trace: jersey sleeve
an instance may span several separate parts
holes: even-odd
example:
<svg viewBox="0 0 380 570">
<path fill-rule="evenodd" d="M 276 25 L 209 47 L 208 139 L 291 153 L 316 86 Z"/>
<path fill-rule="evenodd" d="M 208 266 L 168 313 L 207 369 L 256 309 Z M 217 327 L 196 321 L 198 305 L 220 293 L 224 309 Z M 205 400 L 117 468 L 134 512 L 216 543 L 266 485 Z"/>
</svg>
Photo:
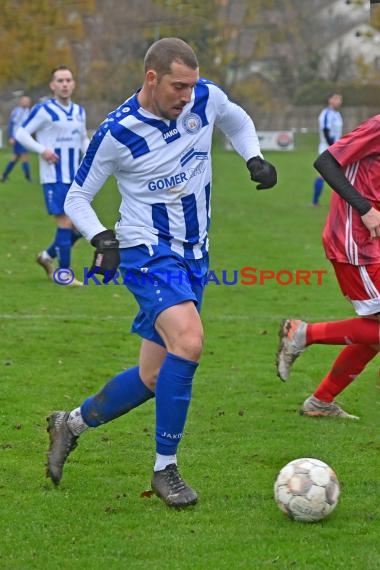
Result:
<svg viewBox="0 0 380 570">
<path fill-rule="evenodd" d="M 224 92 L 215 86 L 210 86 L 213 90 L 217 108 L 217 112 L 215 124 L 226 136 L 230 141 L 233 147 L 239 155 L 243 157 L 246 161 L 255 156 L 262 156 L 260 148 L 259 141 L 255 126 L 250 116 L 239 106 L 230 100 Z"/>
<path fill-rule="evenodd" d="M 81 137 L 81 150 L 84 155 L 86 152 L 90 142 L 87 131 L 86 118 L 86 112 L 84 108 L 80 106 L 82 116 L 83 118 L 82 128 Z"/>
<path fill-rule="evenodd" d="M 89 242 L 97 234 L 107 229 L 100 221 L 95 211 L 91 206 L 91 202 L 109 177 L 116 171 L 117 165 L 115 142 L 106 126 L 101 126 L 95 133 L 91 140 L 86 153 L 79 168 L 65 200 L 65 212 L 70 218 L 76 227 L 85 237 Z"/>
<path fill-rule="evenodd" d="M 40 154 L 45 151 L 45 147 L 34 139 L 32 135 L 37 132 L 50 125 L 50 122 L 47 114 L 42 104 L 37 104 L 32 110 L 27 118 L 17 130 L 15 134 L 17 141 L 28 149 L 28 150 L 36 152 Z"/>
<path fill-rule="evenodd" d="M 34 139 L 32 135 L 21 125 L 15 132 L 15 139 L 23 146 L 30 151 L 37 152 L 35 153 L 41 154 L 45 151 L 45 147 Z"/>
<path fill-rule="evenodd" d="M 373 154 L 378 154 L 379 150 L 380 126 L 380 114 L 360 124 L 356 129 L 345 135 L 331 146 L 329 147 L 329 151 L 335 159 L 342 167 L 346 166 Z"/>
<path fill-rule="evenodd" d="M 15 122 L 16 108 L 14 108 L 10 114 L 7 127 L 8 138 L 15 138 Z"/>
<path fill-rule="evenodd" d="M 22 123 L 22 127 L 31 135 L 49 126 L 50 122 L 49 116 L 44 108 L 43 104 L 38 104 L 34 106 L 26 120 Z"/>
</svg>

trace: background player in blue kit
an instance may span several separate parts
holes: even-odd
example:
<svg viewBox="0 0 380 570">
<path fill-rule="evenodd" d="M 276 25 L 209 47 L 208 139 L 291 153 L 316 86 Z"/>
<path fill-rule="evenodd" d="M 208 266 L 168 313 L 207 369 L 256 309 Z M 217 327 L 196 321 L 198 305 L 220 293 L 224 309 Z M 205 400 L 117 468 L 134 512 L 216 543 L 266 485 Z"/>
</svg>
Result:
<svg viewBox="0 0 380 570">
<path fill-rule="evenodd" d="M 246 162 L 252 180 L 258 182 L 258 189 L 270 188 L 277 183 L 276 168 L 262 158 L 254 124 L 244 110 L 230 101 L 224 92 L 212 82 L 199 78 L 198 60 L 190 46 L 179 38 L 164 38 L 154 43 L 147 52 L 144 62 L 145 77 L 142 88 L 106 118 L 94 135 L 66 199 L 65 210 L 76 226 L 96 249 L 90 272 L 97 271 L 109 282 L 119 266 L 126 285 L 134 295 L 140 308 L 131 329 L 142 337 L 139 365 L 114 376 L 97 394 L 86 399 L 81 406 L 69 412 L 57 411 L 48 416 L 49 445 L 47 475 L 59 485 L 66 459 L 83 431 L 115 419 L 155 396 L 156 412 L 156 460 L 153 468 L 152 489 L 170 507 L 185 507 L 197 502 L 197 494 L 182 478 L 177 467 L 177 448 L 183 434 L 192 390 L 192 383 L 202 351 L 203 329 L 199 314 L 208 266 L 208 230 L 210 219 L 211 179 L 211 145 L 214 125 L 219 127 Z M 90 204 L 111 174 L 116 177 L 121 197 L 120 216 L 114 230 L 106 229 Z"/>
<path fill-rule="evenodd" d="M 30 113 L 31 101 L 30 97 L 24 95 L 20 97 L 18 106 L 14 107 L 9 116 L 8 123 L 8 141 L 13 150 L 13 156 L 6 166 L 0 181 L 4 182 L 8 179 L 9 175 L 19 160 L 21 161 L 22 169 L 26 180 L 31 181 L 31 174 L 28 153 L 27 149 L 23 147 L 20 143 L 16 141 L 15 134 L 18 128 L 28 117 Z"/>
<path fill-rule="evenodd" d="M 342 136 L 343 122 L 342 116 L 339 110 L 343 101 L 342 95 L 338 93 L 332 93 L 328 98 L 327 105 L 320 113 L 318 117 L 319 144 L 318 149 L 318 155 L 322 154 L 329 146 L 338 140 Z M 324 185 L 324 180 L 320 175 L 314 180 L 313 191 L 313 197 L 312 202 L 314 206 L 318 206 Z"/>
<path fill-rule="evenodd" d="M 45 270 L 49 278 L 53 278 L 54 268 L 54 258 L 58 258 L 59 267 L 66 268 L 70 267 L 72 247 L 81 234 L 77 232 L 64 210 L 64 201 L 82 157 L 87 148 L 89 141 L 86 129 L 86 115 L 83 107 L 75 103 L 71 99 L 75 84 L 71 70 L 64 66 L 60 66 L 53 70 L 49 84 L 53 97 L 33 107 L 29 116 L 16 133 L 16 140 L 30 150 L 38 153 L 40 157 L 40 180 L 43 186 L 46 206 L 49 214 L 54 216 L 57 228 L 53 242 L 37 256 L 37 261 Z M 80 281 L 73 279 L 70 285 L 83 285 Z"/>
</svg>

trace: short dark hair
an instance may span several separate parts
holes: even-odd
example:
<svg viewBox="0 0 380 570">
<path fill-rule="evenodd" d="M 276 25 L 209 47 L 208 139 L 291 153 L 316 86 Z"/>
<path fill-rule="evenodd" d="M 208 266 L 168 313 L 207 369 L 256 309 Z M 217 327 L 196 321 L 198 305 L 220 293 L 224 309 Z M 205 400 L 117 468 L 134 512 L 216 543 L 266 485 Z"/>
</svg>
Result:
<svg viewBox="0 0 380 570">
<path fill-rule="evenodd" d="M 337 91 L 332 91 L 334 92 L 330 92 L 327 97 L 327 103 L 329 102 L 332 97 L 337 96 L 341 97 L 342 99 L 342 95 L 341 93 Z"/>
<path fill-rule="evenodd" d="M 66 70 L 72 73 L 72 71 L 68 66 L 64 65 L 60 65 L 56 67 L 51 71 L 51 79 L 54 79 L 54 76 L 57 71 Z"/>
<path fill-rule="evenodd" d="M 171 65 L 174 61 L 181 62 L 192 69 L 197 69 L 199 66 L 197 57 L 191 46 L 181 39 L 173 37 L 162 38 L 151 45 L 146 54 L 144 60 L 144 70 L 146 74 L 148 69 L 154 69 L 157 73 L 159 77 L 163 75 L 171 73 Z"/>
</svg>

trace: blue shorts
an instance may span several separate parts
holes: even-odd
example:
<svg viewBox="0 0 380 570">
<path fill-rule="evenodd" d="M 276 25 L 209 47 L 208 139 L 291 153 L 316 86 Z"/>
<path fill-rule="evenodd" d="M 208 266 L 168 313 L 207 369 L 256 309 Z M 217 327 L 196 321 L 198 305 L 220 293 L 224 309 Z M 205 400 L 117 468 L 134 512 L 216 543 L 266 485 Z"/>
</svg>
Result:
<svg viewBox="0 0 380 570">
<path fill-rule="evenodd" d="M 50 215 L 60 215 L 64 214 L 64 203 L 68 192 L 71 185 L 63 183 L 50 183 L 46 184 L 43 184 L 43 188 L 46 206 L 47 210 Z"/>
<path fill-rule="evenodd" d="M 140 308 L 130 330 L 144 338 L 165 346 L 164 342 L 156 330 L 154 324 L 159 314 L 164 310 L 172 306 L 188 301 L 193 301 L 200 312 L 209 263 L 208 255 L 199 260 L 185 259 L 171 250 L 169 245 L 161 244 L 148 247 L 144 245 L 120 249 L 121 262 L 119 267 L 123 283 L 134 296 Z"/>
<path fill-rule="evenodd" d="M 17 156 L 19 156 L 28 153 L 28 150 L 19 143 L 16 141 L 13 145 L 13 153 Z"/>
</svg>

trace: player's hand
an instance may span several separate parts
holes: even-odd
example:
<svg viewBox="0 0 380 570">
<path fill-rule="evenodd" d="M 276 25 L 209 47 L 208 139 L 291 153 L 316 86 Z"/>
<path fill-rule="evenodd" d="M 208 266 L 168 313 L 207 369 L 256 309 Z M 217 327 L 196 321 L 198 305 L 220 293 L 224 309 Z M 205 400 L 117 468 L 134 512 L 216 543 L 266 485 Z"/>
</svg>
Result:
<svg viewBox="0 0 380 570">
<path fill-rule="evenodd" d="M 247 167 L 250 172 L 251 176 L 251 180 L 259 183 L 256 187 L 257 190 L 272 188 L 277 182 L 277 173 L 275 168 L 272 164 L 258 156 L 252 158 L 247 161 Z"/>
<path fill-rule="evenodd" d="M 92 265 L 89 271 L 89 276 L 96 274 L 104 275 L 103 283 L 109 283 L 115 275 L 120 262 L 119 245 L 119 241 L 116 239 L 114 230 L 106 230 L 97 234 L 92 238 L 91 243 L 96 249 L 94 256 Z"/>
<path fill-rule="evenodd" d="M 45 149 L 41 154 L 41 157 L 45 160 L 50 164 L 54 164 L 58 162 L 59 160 L 59 156 L 53 151 L 49 149 Z"/>
<path fill-rule="evenodd" d="M 380 236 L 380 211 L 379 211 L 372 207 L 368 212 L 361 217 L 362 221 L 369 231 L 372 239 L 379 238 Z"/>
</svg>

